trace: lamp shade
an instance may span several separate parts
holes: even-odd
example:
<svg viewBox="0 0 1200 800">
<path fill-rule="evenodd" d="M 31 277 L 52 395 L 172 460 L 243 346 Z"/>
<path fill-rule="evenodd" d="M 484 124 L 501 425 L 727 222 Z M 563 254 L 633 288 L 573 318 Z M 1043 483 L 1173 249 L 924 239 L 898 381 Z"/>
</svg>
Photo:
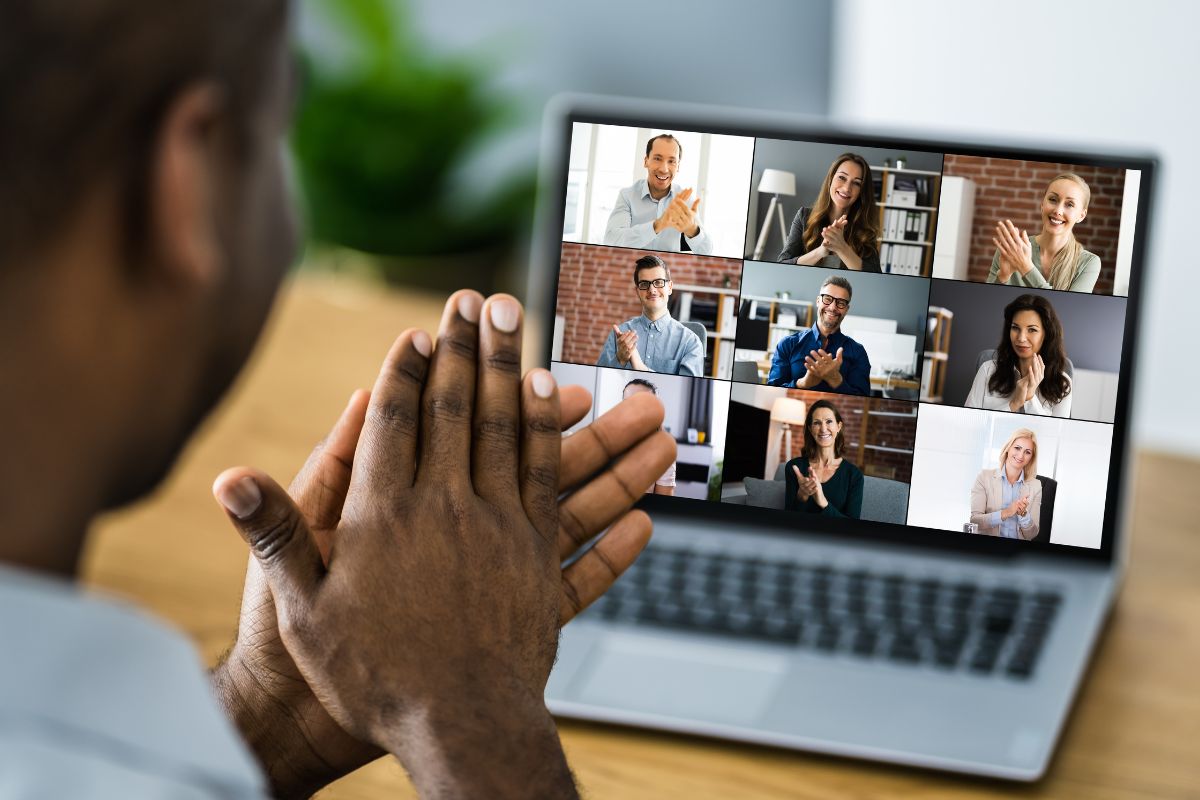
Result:
<svg viewBox="0 0 1200 800">
<path fill-rule="evenodd" d="M 759 193 L 793 196 L 795 194 L 795 174 L 786 171 L 773 169 L 764 169 L 758 188 Z"/>
<path fill-rule="evenodd" d="M 778 397 L 773 403 L 770 417 L 771 421 L 792 425 L 801 426 L 805 425 L 806 405 L 804 401 L 788 397 Z"/>
</svg>

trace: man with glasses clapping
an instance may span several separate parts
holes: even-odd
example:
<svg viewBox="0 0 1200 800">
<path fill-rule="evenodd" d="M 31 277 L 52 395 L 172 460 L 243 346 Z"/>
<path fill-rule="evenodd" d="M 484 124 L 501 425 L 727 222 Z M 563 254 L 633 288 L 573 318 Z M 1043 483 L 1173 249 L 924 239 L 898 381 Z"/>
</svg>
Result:
<svg viewBox="0 0 1200 800">
<path fill-rule="evenodd" d="M 696 377 L 703 375 L 704 349 L 698 336 L 671 316 L 666 306 L 673 289 L 668 268 L 662 259 L 652 254 L 638 258 L 634 271 L 635 292 L 642 307 L 642 314 L 619 325 L 613 324 L 596 366 L 627 368 L 643 371 L 684 375 Z"/>
<path fill-rule="evenodd" d="M 870 362 L 864 346 L 840 332 L 841 322 L 848 312 L 853 289 L 849 281 L 839 276 L 830 276 L 820 287 L 815 306 L 816 320 L 811 328 L 793 333 L 781 340 L 775 350 L 767 383 L 773 386 L 836 392 L 845 394 L 870 395 Z"/>
</svg>

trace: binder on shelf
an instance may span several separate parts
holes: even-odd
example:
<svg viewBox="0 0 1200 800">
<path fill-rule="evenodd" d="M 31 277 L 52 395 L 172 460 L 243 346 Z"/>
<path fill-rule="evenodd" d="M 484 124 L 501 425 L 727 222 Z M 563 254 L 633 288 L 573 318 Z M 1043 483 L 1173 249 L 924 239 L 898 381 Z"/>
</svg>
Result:
<svg viewBox="0 0 1200 800">
<path fill-rule="evenodd" d="M 902 190 L 898 189 L 889 194 L 889 204 L 901 206 L 913 206 L 917 205 L 917 192 L 914 190 Z"/>
</svg>

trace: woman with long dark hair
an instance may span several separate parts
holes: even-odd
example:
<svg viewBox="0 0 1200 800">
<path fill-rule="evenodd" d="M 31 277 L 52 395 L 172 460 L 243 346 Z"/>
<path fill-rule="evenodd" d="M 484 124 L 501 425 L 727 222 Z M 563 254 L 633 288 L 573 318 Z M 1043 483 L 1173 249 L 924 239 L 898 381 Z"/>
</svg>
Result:
<svg viewBox="0 0 1200 800">
<path fill-rule="evenodd" d="M 785 468 L 786 488 L 785 507 L 789 510 L 840 517 L 860 518 L 864 481 L 862 472 L 852 463 L 843 457 L 845 443 L 842 417 L 836 407 L 828 400 L 820 400 L 810 406 L 807 413 L 804 435 L 804 454 L 788 462 Z"/>
<path fill-rule="evenodd" d="M 870 166 L 862 156 L 852 153 L 843 153 L 831 164 L 820 190 L 811 207 L 802 207 L 794 219 L 783 250 L 777 261 L 812 266 L 820 266 L 881 273 L 878 242 L 879 234 L 874 185 Z"/>
<path fill-rule="evenodd" d="M 966 401 L 967 407 L 1069 418 L 1071 411 L 1071 377 L 1066 373 L 1067 357 L 1064 346 L 1062 325 L 1051 303 L 1043 297 L 1024 293 L 1006 306 L 1003 331 L 994 357 L 980 366 Z"/>
</svg>

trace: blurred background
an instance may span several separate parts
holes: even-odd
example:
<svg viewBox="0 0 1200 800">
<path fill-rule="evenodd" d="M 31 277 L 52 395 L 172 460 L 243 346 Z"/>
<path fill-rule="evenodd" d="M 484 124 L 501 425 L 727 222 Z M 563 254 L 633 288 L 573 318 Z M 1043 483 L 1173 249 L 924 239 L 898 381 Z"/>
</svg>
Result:
<svg viewBox="0 0 1200 800">
<path fill-rule="evenodd" d="M 930 0 L 891 3 L 884 0 L 764 0 L 738 8 L 714 0 L 668 1 L 650 6 L 625 0 L 565 7 L 542 0 L 487 4 L 457 0 L 307 0 L 301 3 L 300 37 L 307 79 L 292 144 L 310 212 L 310 244 L 303 268 L 367 274 L 395 285 L 447 290 L 469 285 L 484 291 L 523 288 L 523 255 L 532 215 L 540 117 L 546 99 L 561 91 L 591 92 L 825 115 L 844 125 L 1001 142 L 1113 148 L 1154 153 L 1161 158 L 1144 299 L 1134 436 L 1142 446 L 1192 455 L 1200 454 L 1200 426 L 1193 425 L 1186 398 L 1200 390 L 1200 374 L 1191 371 L 1183 348 L 1192 340 L 1190 299 L 1200 294 L 1200 272 L 1192 266 L 1191 217 L 1199 210 L 1186 180 L 1198 172 L 1192 80 L 1200 67 L 1200 55 L 1190 40 L 1200 18 L 1195 6 L 1152 0 L 1134 7 L 1111 0 L 1046 5 L 1024 0 L 953 7 Z"/>
</svg>

